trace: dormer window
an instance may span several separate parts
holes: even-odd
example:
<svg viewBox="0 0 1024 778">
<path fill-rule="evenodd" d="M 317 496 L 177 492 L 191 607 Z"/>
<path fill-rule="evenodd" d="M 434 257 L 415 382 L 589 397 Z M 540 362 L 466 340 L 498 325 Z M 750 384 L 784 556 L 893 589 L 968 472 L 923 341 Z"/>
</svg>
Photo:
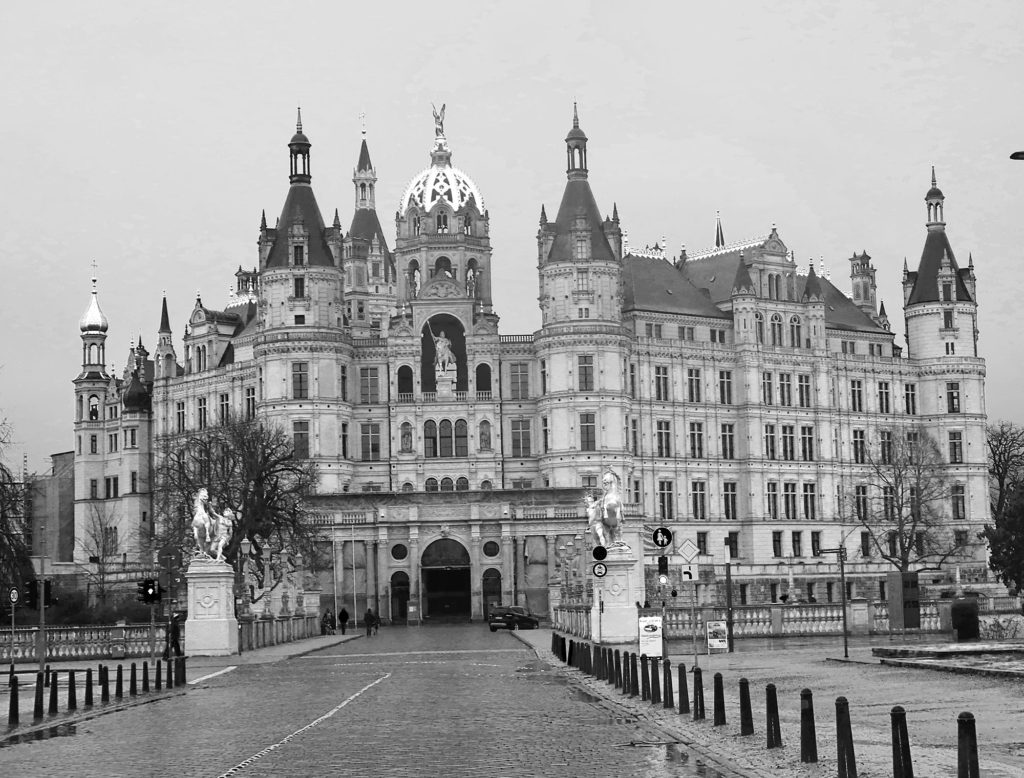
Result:
<svg viewBox="0 0 1024 778">
<path fill-rule="evenodd" d="M 304 251 L 304 246 L 300 245 L 293 246 L 293 264 L 296 266 L 303 266 L 305 258 Z"/>
<path fill-rule="evenodd" d="M 952 283 L 947 282 L 942 284 L 942 301 L 947 302 L 952 301 Z"/>
<path fill-rule="evenodd" d="M 586 236 L 577 236 L 575 243 L 575 259 L 580 260 L 584 260 L 589 259 L 589 242 Z"/>
</svg>

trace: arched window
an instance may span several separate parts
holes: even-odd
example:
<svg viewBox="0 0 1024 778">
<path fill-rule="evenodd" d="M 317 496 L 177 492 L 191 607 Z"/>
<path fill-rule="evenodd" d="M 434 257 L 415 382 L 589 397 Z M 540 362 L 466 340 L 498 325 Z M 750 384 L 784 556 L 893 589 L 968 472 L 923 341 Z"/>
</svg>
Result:
<svg viewBox="0 0 1024 778">
<path fill-rule="evenodd" d="M 439 234 L 445 234 L 449 233 L 449 218 L 448 213 L 444 211 L 440 211 L 436 216 L 436 232 Z"/>
<path fill-rule="evenodd" d="M 441 277 L 454 278 L 451 261 L 448 257 L 442 256 L 435 261 L 433 277 Z"/>
<path fill-rule="evenodd" d="M 407 287 L 407 297 L 412 300 L 418 296 L 421 283 L 421 275 L 418 261 L 414 259 L 408 264 Z"/>
<path fill-rule="evenodd" d="M 89 420 L 94 421 L 99 419 L 99 398 L 95 395 L 91 395 L 89 398 Z"/>
<path fill-rule="evenodd" d="M 491 369 L 489 365 L 482 363 L 476 367 L 475 376 L 476 374 L 475 387 L 477 393 L 486 392 L 491 393 Z"/>
<path fill-rule="evenodd" d="M 414 236 L 419 236 L 421 229 L 421 222 L 420 217 L 416 216 L 417 217 L 413 217 L 412 223 L 413 233 Z"/>
<path fill-rule="evenodd" d="M 405 492 L 411 492 L 415 489 L 411 482 L 404 482 L 400 491 Z"/>
<path fill-rule="evenodd" d="M 443 458 L 453 456 L 454 439 L 452 422 L 449 420 L 442 420 L 438 426 L 439 430 L 438 432 L 439 456 Z"/>
<path fill-rule="evenodd" d="M 481 490 L 489 491 L 493 488 L 491 480 L 483 480 L 480 485 Z"/>
<path fill-rule="evenodd" d="M 438 481 L 434 478 L 428 478 L 425 483 L 425 490 L 428 492 L 437 492 L 439 489 Z"/>
<path fill-rule="evenodd" d="M 433 458 L 438 456 L 437 425 L 432 419 L 424 423 L 424 456 L 428 458 Z"/>
<path fill-rule="evenodd" d="M 399 395 L 412 395 L 414 391 L 413 376 L 413 370 L 411 366 L 407 365 L 401 365 L 397 372 L 397 388 Z"/>
<path fill-rule="evenodd" d="M 365 200 L 367 193 L 367 188 L 365 183 L 360 183 L 360 199 Z"/>
<path fill-rule="evenodd" d="M 440 487 L 440 491 L 445 492 L 450 492 L 454 491 L 454 484 L 451 478 L 446 477 L 441 480 Z"/>
<path fill-rule="evenodd" d="M 455 424 L 455 457 L 468 457 L 468 423 L 464 420 L 457 420 Z"/>
<path fill-rule="evenodd" d="M 455 491 L 468 491 L 469 487 L 469 483 L 467 477 L 460 477 L 456 480 Z"/>
<path fill-rule="evenodd" d="M 413 451 L 412 444 L 412 424 L 408 422 L 403 422 L 400 427 L 400 451 L 406 453 Z"/>
<path fill-rule="evenodd" d="M 783 346 L 783 329 L 781 316 L 777 314 L 773 314 L 771 320 L 771 341 L 773 346 Z"/>
<path fill-rule="evenodd" d="M 790 335 L 791 343 L 793 348 L 801 348 L 803 344 L 802 337 L 802 330 L 801 321 L 798 316 L 792 316 L 790 320 Z"/>
<path fill-rule="evenodd" d="M 480 422 L 479 427 L 479 442 L 478 449 L 481 451 L 491 451 L 491 426 L 490 422 L 485 420 Z"/>
<path fill-rule="evenodd" d="M 759 312 L 755 314 L 755 321 L 757 341 L 758 344 L 763 345 L 765 340 L 765 333 L 764 318 L 762 314 Z"/>
<path fill-rule="evenodd" d="M 463 216 L 463 233 L 467 235 L 471 235 L 471 228 L 472 224 L 471 215 L 467 214 Z"/>
</svg>

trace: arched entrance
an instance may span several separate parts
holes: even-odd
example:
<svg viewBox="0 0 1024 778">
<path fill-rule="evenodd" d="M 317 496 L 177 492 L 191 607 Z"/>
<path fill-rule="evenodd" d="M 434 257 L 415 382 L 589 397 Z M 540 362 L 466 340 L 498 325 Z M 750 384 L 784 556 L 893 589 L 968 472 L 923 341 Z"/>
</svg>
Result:
<svg viewBox="0 0 1024 778">
<path fill-rule="evenodd" d="M 501 586 L 501 574 L 499 570 L 494 568 L 489 568 L 483 573 L 482 580 L 482 590 L 484 617 L 486 619 L 489 615 L 489 611 L 492 606 L 501 604 L 502 599 Z"/>
<path fill-rule="evenodd" d="M 410 583 L 408 573 L 401 571 L 397 571 L 391 577 L 390 585 L 391 595 L 391 606 L 390 613 L 393 621 L 405 622 L 407 619 L 407 608 L 410 591 Z"/>
<path fill-rule="evenodd" d="M 432 621 L 469 621 L 471 614 L 471 564 L 468 552 L 462 544 L 452 539 L 442 538 L 428 545 L 423 553 L 420 566 L 422 570 L 424 615 Z"/>
</svg>

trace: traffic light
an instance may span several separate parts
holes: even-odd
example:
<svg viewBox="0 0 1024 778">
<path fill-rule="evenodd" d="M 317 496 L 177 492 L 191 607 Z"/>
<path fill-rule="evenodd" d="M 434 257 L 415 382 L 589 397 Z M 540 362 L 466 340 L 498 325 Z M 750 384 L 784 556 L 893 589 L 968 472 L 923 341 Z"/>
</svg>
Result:
<svg viewBox="0 0 1024 778">
<path fill-rule="evenodd" d="M 137 600 L 141 602 L 147 602 L 148 583 L 151 583 L 151 578 L 138 582 L 137 587 Z"/>
<path fill-rule="evenodd" d="M 157 603 L 161 600 L 162 588 L 155 579 L 148 578 L 141 581 L 138 585 L 138 599 L 143 602 L 149 604 Z"/>
<path fill-rule="evenodd" d="M 668 556 L 658 556 L 658 571 L 659 575 L 668 575 Z"/>
<path fill-rule="evenodd" d="M 34 579 L 25 583 L 24 602 L 25 607 L 33 609 L 37 609 L 38 605 L 38 580 Z"/>
<path fill-rule="evenodd" d="M 58 599 L 52 593 L 52 581 L 48 579 L 44 581 L 44 607 L 52 607 L 58 603 Z"/>
</svg>

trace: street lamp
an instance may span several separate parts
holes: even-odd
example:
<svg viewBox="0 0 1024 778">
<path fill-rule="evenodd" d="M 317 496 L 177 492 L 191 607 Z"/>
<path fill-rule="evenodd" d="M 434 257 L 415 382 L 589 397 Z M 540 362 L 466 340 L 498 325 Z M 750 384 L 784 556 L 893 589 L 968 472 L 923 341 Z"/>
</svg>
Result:
<svg viewBox="0 0 1024 778">
<path fill-rule="evenodd" d="M 241 586 L 242 588 L 241 597 L 242 613 L 249 614 L 249 602 L 248 565 L 252 544 L 248 537 L 243 537 L 239 544 L 237 561 L 239 565 Z"/>
<path fill-rule="evenodd" d="M 847 607 L 845 572 L 845 562 L 847 558 L 847 553 L 844 543 L 837 548 L 820 549 L 822 554 L 829 553 L 835 553 L 838 558 L 841 582 L 841 602 L 843 621 L 844 658 L 849 659 L 848 648 Z"/>
</svg>

